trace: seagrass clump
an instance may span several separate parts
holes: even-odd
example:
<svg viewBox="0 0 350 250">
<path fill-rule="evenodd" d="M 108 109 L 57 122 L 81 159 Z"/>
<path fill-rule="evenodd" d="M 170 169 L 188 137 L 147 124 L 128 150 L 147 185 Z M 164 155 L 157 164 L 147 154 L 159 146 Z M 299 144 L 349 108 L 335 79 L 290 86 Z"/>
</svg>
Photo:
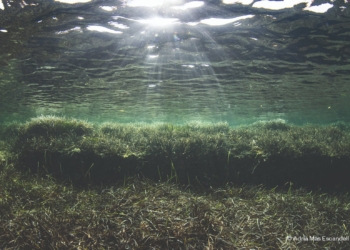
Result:
<svg viewBox="0 0 350 250">
<path fill-rule="evenodd" d="M 17 165 L 32 172 L 41 172 L 58 177 L 89 181 L 108 182 L 139 174 L 155 180 L 165 180 L 169 179 L 186 184 L 217 185 L 228 182 L 241 183 L 264 183 L 268 185 L 280 185 L 291 181 L 297 185 L 315 188 L 332 188 L 336 186 L 346 189 L 350 186 L 350 149 L 350 132 L 346 124 L 341 123 L 325 126 L 313 125 L 297 126 L 289 124 L 282 120 L 267 121 L 239 127 L 231 127 L 226 123 L 209 123 L 191 122 L 187 124 L 177 125 L 166 123 L 149 124 L 143 123 L 131 123 L 127 124 L 109 123 L 94 125 L 85 121 L 49 116 L 42 116 L 23 124 L 8 127 L 13 135 L 11 140 L 12 150 L 18 157 Z"/>
</svg>

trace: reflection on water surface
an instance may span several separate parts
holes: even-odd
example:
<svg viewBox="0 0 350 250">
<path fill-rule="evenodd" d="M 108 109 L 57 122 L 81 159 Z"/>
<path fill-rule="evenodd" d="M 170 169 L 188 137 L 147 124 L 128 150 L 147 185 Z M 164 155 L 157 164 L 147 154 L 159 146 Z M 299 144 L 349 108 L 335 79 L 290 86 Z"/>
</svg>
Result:
<svg viewBox="0 0 350 250">
<path fill-rule="evenodd" d="M 4 1 L 0 6 L 0 66 L 0 108 L 2 116 L 7 120 L 26 118 L 43 114 L 65 115 L 97 121 L 168 121 L 181 123 L 191 120 L 216 121 L 226 121 L 232 124 L 250 123 L 257 120 L 281 118 L 296 123 L 326 123 L 349 120 L 349 30 L 349 3 L 342 1 L 255 1 L 251 0 L 195 1 L 91 1 L 84 0 L 35 1 Z"/>
</svg>

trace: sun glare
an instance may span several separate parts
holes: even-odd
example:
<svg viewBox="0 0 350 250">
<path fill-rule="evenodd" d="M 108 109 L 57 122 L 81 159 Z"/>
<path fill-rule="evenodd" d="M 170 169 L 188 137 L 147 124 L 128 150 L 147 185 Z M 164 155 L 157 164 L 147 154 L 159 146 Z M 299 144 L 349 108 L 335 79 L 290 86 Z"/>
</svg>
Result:
<svg viewBox="0 0 350 250">
<path fill-rule="evenodd" d="M 127 6 L 132 7 L 154 7 L 163 5 L 164 1 L 165 0 L 147 0 L 149 1 L 141 0 L 131 0 L 133 1 L 128 1 Z"/>
<path fill-rule="evenodd" d="M 123 33 L 123 32 L 110 29 L 100 26 L 88 26 L 87 29 L 91 31 L 103 32 L 108 33 L 119 34 Z"/>
<path fill-rule="evenodd" d="M 167 26 L 178 23 L 179 19 L 175 18 L 167 18 L 155 17 L 155 18 L 139 20 L 136 20 L 140 23 L 145 24 L 152 26 Z"/>
</svg>

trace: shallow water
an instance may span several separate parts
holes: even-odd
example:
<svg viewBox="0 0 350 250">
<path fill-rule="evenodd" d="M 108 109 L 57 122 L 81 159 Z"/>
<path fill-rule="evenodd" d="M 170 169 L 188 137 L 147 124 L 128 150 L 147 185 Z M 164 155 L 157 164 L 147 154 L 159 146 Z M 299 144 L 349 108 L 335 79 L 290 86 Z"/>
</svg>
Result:
<svg viewBox="0 0 350 250">
<path fill-rule="evenodd" d="M 97 122 L 107 121 L 130 122 L 151 122 L 162 121 L 180 123 L 191 120 L 212 121 L 225 121 L 233 125 L 271 119 L 280 118 L 296 124 L 313 123 L 327 123 L 350 120 L 350 87 L 349 83 L 350 59 L 349 3 L 342 1 L 323 3 L 317 0 L 308 8 L 308 1 L 295 1 L 301 4 L 282 6 L 288 2 L 229 1 L 88 1 L 73 4 L 43 0 L 27 1 L 5 1 L 0 7 L 0 112 L 2 121 L 23 120 L 40 115 L 62 115 Z"/>
</svg>

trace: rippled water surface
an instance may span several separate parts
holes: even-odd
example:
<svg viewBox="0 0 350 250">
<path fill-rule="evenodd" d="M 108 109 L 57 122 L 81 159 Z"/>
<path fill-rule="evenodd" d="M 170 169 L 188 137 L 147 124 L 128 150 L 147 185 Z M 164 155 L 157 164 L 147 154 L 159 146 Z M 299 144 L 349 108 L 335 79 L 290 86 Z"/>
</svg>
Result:
<svg viewBox="0 0 350 250">
<path fill-rule="evenodd" d="M 140 0 L 61 1 L 35 0 L 1 0 L 0 5 L 0 112 L 2 121 L 27 118 L 39 115 L 64 115 L 96 121 L 146 121 L 167 121 L 179 123 L 191 120 L 214 121 L 227 121 L 231 124 L 251 123 L 257 120 L 281 118 L 294 123 L 326 123 L 350 120 L 350 4 L 347 0 L 325 1 L 282 1 L 226 0 L 222 1 Z"/>
</svg>

